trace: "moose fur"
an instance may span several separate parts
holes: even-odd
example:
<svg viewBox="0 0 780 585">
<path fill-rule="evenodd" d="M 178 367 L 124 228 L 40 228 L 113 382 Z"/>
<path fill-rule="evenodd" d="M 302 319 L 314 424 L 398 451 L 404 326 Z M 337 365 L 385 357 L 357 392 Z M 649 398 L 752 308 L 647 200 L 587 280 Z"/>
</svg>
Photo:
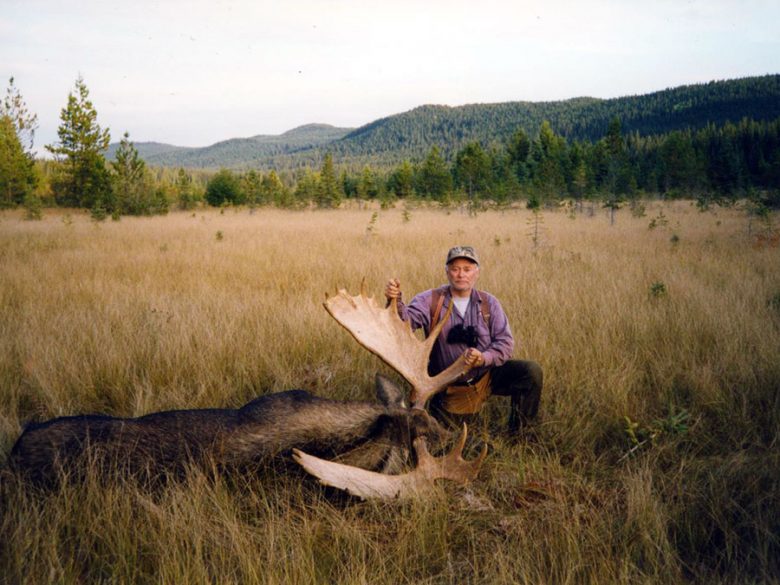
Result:
<svg viewBox="0 0 780 585">
<path fill-rule="evenodd" d="M 377 375 L 377 396 L 380 402 L 338 401 L 314 396 L 303 390 L 293 390 L 261 396 L 238 409 L 177 410 L 153 413 L 137 418 L 119 418 L 103 415 L 82 415 L 56 418 L 45 422 L 29 424 L 13 447 L 9 457 L 9 468 L 22 474 L 34 482 L 44 484 L 56 481 L 60 469 L 69 470 L 86 459 L 134 475 L 149 478 L 180 473 L 190 464 L 216 464 L 219 468 L 252 466 L 274 457 L 288 455 L 294 448 L 363 468 L 393 472 L 402 464 L 415 438 L 424 437 L 431 445 L 437 445 L 450 436 L 426 411 L 405 407 L 401 390 L 386 378 Z"/>
</svg>

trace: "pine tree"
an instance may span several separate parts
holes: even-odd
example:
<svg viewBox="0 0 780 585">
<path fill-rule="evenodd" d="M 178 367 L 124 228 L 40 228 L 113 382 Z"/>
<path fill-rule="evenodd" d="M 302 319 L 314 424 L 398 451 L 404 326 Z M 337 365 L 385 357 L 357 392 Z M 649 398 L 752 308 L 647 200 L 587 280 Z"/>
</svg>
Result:
<svg viewBox="0 0 780 585">
<path fill-rule="evenodd" d="M 7 207 L 21 204 L 31 197 L 38 183 L 38 177 L 34 167 L 34 155 L 32 151 L 35 130 L 37 129 L 37 115 L 30 113 L 21 95 L 14 84 L 14 78 L 10 77 L 5 97 L 0 105 L 0 207 Z"/>
<path fill-rule="evenodd" d="M 418 176 L 417 190 L 421 195 L 435 199 L 442 200 L 452 189 L 452 177 L 443 158 L 441 156 L 438 148 L 434 145 L 423 163 Z"/>
<path fill-rule="evenodd" d="M 337 179 L 335 172 L 331 153 L 326 153 L 321 170 L 317 200 L 318 207 L 329 208 L 336 208 L 340 205 L 343 195 L 343 191 L 341 185 Z"/>
<path fill-rule="evenodd" d="M 375 199 L 379 194 L 380 189 L 379 188 L 374 174 L 369 166 L 365 166 L 361 175 L 357 188 L 357 194 L 360 199 Z"/>
<path fill-rule="evenodd" d="M 522 182 L 527 178 L 527 162 L 531 147 L 531 143 L 527 135 L 523 129 L 519 128 L 511 138 L 507 146 L 507 149 L 511 166 L 516 175 L 518 180 Z"/>
<path fill-rule="evenodd" d="M 34 134 L 38 127 L 36 114 L 30 112 L 20 93 L 14 84 L 14 77 L 9 78 L 9 85 L 6 91 L 6 95 L 0 108 L 0 116 L 8 116 L 13 122 L 17 136 L 25 153 L 32 159 L 32 151 L 34 143 Z"/>
<path fill-rule="evenodd" d="M 89 91 L 80 75 L 75 83 L 75 93 L 69 93 L 67 106 L 60 111 L 61 124 L 58 129 L 59 143 L 45 147 L 63 163 L 59 175 L 53 183 L 53 192 L 58 203 L 70 206 L 105 209 L 111 205 L 111 183 L 103 154 L 110 142 L 110 134 L 108 129 L 101 129 L 97 122 L 97 113 L 89 97 Z"/>
<path fill-rule="evenodd" d="M 285 186 L 275 171 L 272 170 L 262 178 L 262 188 L 266 202 L 269 201 L 280 207 L 290 207 L 294 202 L 290 192 Z"/>
<path fill-rule="evenodd" d="M 402 164 L 392 172 L 388 181 L 388 187 L 398 198 L 406 198 L 414 195 L 414 169 L 408 160 L 404 160 Z"/>
<path fill-rule="evenodd" d="M 252 169 L 242 177 L 244 197 L 248 205 L 253 208 L 259 205 L 263 205 L 267 203 L 269 199 L 266 196 L 262 183 L 263 179 L 254 169 Z"/>
<path fill-rule="evenodd" d="M 147 175 L 145 164 L 134 145 L 129 139 L 129 135 L 126 131 L 115 154 L 115 161 L 111 163 L 114 192 L 114 197 L 111 211 L 133 215 L 150 214 L 155 204 L 151 183 Z"/>
<path fill-rule="evenodd" d="M 16 128 L 11 118 L 3 114 L 0 118 L 0 208 L 11 207 L 22 204 L 27 197 L 32 194 L 37 183 L 37 179 L 32 158 L 26 153 L 18 137 Z"/>
<path fill-rule="evenodd" d="M 189 210 L 195 208 L 199 200 L 197 194 L 193 185 L 193 181 L 191 176 L 187 174 L 183 168 L 179 168 L 174 183 L 174 189 L 178 206 L 181 210 Z"/>
<path fill-rule="evenodd" d="M 477 194 L 485 193 L 490 188 L 491 168 L 491 160 L 478 142 L 471 142 L 457 153 L 454 166 L 454 173 L 457 186 L 465 189 L 469 199 L 473 199 Z"/>
</svg>

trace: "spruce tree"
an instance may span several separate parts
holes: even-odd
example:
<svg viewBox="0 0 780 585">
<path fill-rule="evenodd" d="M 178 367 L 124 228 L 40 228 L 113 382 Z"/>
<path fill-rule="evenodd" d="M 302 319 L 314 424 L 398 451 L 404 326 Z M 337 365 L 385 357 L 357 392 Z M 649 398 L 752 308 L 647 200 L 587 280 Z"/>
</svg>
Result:
<svg viewBox="0 0 780 585">
<path fill-rule="evenodd" d="M 75 92 L 69 93 L 67 106 L 62 109 L 60 115 L 61 123 L 58 129 L 59 142 L 45 147 L 62 163 L 59 174 L 54 181 L 52 186 L 57 202 L 64 205 L 110 210 L 113 206 L 110 176 L 105 164 L 104 151 L 108 148 L 110 141 L 109 129 L 102 129 L 97 123 L 97 113 L 89 97 L 89 90 L 80 75 L 76 80 Z"/>
<path fill-rule="evenodd" d="M 388 187 L 398 198 L 406 198 L 414 195 L 414 169 L 408 160 L 404 160 L 402 164 L 391 173 L 388 182 Z"/>
<path fill-rule="evenodd" d="M 134 145 L 129 139 L 129 135 L 126 131 L 115 154 L 115 161 L 111 163 L 113 170 L 113 179 L 114 195 L 112 211 L 134 215 L 150 214 L 154 205 L 152 194 L 153 189 L 147 176 L 145 164 Z"/>
<path fill-rule="evenodd" d="M 439 200 L 444 199 L 447 194 L 451 192 L 452 188 L 452 177 L 445 162 L 436 146 L 433 146 L 428 155 L 423 163 L 418 176 L 418 192 L 424 196 Z"/>
<path fill-rule="evenodd" d="M 14 78 L 10 77 L 6 95 L 0 107 L 0 116 L 8 116 L 13 122 L 17 136 L 25 153 L 31 158 L 33 158 L 32 153 L 34 142 L 34 134 L 38 127 L 36 114 L 30 112 L 20 93 L 14 84 Z"/>
<path fill-rule="evenodd" d="M 35 172 L 32 158 L 25 152 L 12 119 L 6 115 L 1 115 L 0 120 L 0 208 L 7 207 L 13 207 L 23 203 L 33 192 L 37 182 L 37 176 Z"/>
<path fill-rule="evenodd" d="M 32 196 L 38 182 L 38 177 L 34 167 L 34 155 L 32 150 L 35 130 L 37 129 L 37 115 L 30 113 L 20 93 L 14 84 L 14 78 L 10 77 L 5 97 L 0 105 L 0 207 L 8 207 L 21 204 Z"/>
<path fill-rule="evenodd" d="M 318 191 L 317 202 L 319 207 L 328 208 L 335 208 L 339 206 L 343 195 L 342 187 L 337 178 L 335 172 L 331 153 L 326 153 L 321 171 Z"/>
</svg>

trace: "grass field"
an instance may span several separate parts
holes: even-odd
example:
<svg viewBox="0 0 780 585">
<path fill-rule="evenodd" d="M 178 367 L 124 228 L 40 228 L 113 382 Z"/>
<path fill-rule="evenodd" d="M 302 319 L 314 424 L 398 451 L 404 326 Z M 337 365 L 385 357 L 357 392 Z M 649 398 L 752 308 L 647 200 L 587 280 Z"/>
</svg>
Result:
<svg viewBox="0 0 780 585">
<path fill-rule="evenodd" d="M 303 211 L 203 211 L 96 224 L 82 213 L 47 212 L 42 222 L 22 221 L 20 212 L 0 213 L 0 464 L 28 421 L 91 411 L 131 417 L 166 408 L 236 407 L 261 394 L 295 387 L 341 399 L 371 399 L 374 373 L 388 369 L 351 339 L 321 308 L 325 293 L 343 286 L 356 293 L 364 277 L 368 290 L 380 296 L 387 277 L 398 276 L 407 295 L 443 283 L 445 250 L 458 243 L 477 246 L 483 263 L 480 285 L 501 299 L 518 342 L 515 357 L 540 361 L 546 375 L 540 422 L 516 442 L 503 433 L 509 404 L 492 398 L 475 427 L 473 450 L 486 438 L 492 449 L 478 480 L 466 488 L 443 484 L 428 500 L 399 503 L 358 502 L 284 474 L 214 479 L 194 471 L 185 481 L 151 493 L 128 484 L 68 484 L 43 496 L 5 475 L 0 493 L 0 581 L 10 583 L 730 583 L 780 583 L 780 248 L 756 243 L 755 228 L 738 208 L 700 214 L 692 204 L 649 202 L 644 218 L 621 209 L 613 226 L 606 215 L 543 211 L 540 238 L 533 242 L 528 210 L 490 211 L 473 217 L 457 210 L 383 209 L 372 223 L 373 210 Z"/>
</svg>

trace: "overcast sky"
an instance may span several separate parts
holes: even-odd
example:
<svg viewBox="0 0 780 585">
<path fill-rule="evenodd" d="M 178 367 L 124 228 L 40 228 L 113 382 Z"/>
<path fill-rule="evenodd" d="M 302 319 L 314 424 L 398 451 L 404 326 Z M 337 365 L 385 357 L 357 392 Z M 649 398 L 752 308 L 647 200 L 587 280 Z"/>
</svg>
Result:
<svg viewBox="0 0 780 585">
<path fill-rule="evenodd" d="M 0 0 L 0 69 L 4 89 L 10 76 L 39 120 L 36 149 L 55 141 L 59 115 L 79 73 L 83 76 L 98 114 L 99 125 L 110 128 L 113 141 L 129 130 L 131 140 L 163 142 L 186 146 L 204 146 L 227 138 L 280 133 L 300 125 L 317 122 L 352 128 L 429 103 L 452 105 L 509 101 L 543 101 L 585 96 L 606 98 L 645 93 L 685 84 L 780 72 L 780 3 L 776 0 L 708 1 L 634 0 L 517 0 L 412 0 L 160 1 L 94 1 Z"/>
</svg>

